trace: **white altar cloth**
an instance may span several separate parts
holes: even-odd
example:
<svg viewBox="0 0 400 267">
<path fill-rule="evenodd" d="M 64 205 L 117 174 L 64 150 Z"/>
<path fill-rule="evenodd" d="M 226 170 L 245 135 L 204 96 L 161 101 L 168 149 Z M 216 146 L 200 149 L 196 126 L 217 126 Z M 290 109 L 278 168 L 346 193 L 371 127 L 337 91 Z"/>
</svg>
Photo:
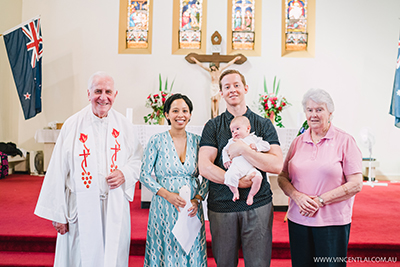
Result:
<svg viewBox="0 0 400 267">
<path fill-rule="evenodd" d="M 169 130 L 171 126 L 165 125 L 134 125 L 136 133 L 143 148 L 144 149 L 148 141 L 152 135 Z M 283 155 L 284 160 L 291 144 L 298 132 L 298 129 L 281 128 L 276 128 L 280 143 Z M 277 175 L 269 175 L 271 185 L 271 189 L 273 192 L 273 206 L 288 206 L 288 198 L 283 192 L 280 188 L 277 182 Z M 142 186 L 141 194 L 141 198 L 142 206 L 147 206 L 150 201 L 152 197 L 152 193 L 146 188 Z M 186 127 L 186 131 L 201 135 L 204 126 L 188 126 Z M 203 205 L 205 211 L 208 209 Z"/>
<path fill-rule="evenodd" d="M 35 136 L 34 138 L 36 142 L 41 143 L 55 143 L 60 133 L 60 130 L 46 129 L 36 130 Z"/>
<path fill-rule="evenodd" d="M 47 166 L 51 156 L 54 145 L 61 130 L 49 130 L 38 130 L 35 135 L 36 142 L 45 143 L 44 160 L 44 170 L 47 171 Z M 144 149 L 148 141 L 152 135 L 169 130 L 171 126 L 167 125 L 134 125 L 134 130 L 138 138 L 140 143 Z M 284 160 L 291 144 L 298 132 L 298 129 L 289 128 L 276 128 L 280 143 Z M 287 206 L 288 200 L 287 196 L 282 191 L 278 185 L 277 180 L 277 175 L 269 175 L 271 185 L 271 189 L 273 192 L 273 206 Z M 141 198 L 141 202 L 150 202 L 152 195 L 150 191 L 142 187 Z M 201 135 L 204 126 L 195 126 L 187 125 L 186 131 Z M 47 149 L 45 148 L 48 146 L 52 146 Z"/>
</svg>

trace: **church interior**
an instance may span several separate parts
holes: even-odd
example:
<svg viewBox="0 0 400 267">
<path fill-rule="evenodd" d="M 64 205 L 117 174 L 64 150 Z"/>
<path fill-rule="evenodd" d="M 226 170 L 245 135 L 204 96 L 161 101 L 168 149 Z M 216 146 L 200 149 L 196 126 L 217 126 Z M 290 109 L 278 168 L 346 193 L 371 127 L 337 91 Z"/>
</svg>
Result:
<svg viewBox="0 0 400 267">
<path fill-rule="evenodd" d="M 244 74 L 249 90 L 246 96 L 246 103 L 251 110 L 259 114 L 259 98 L 264 92 L 264 80 L 271 91 L 275 76 L 280 82 L 280 92 L 290 104 L 280 113 L 285 130 L 297 133 L 305 120 L 301 102 L 304 94 L 309 88 L 320 88 L 329 92 L 335 104 L 332 124 L 353 136 L 364 158 L 374 158 L 373 175 L 375 180 L 397 188 L 390 189 L 394 197 L 398 196 L 400 181 L 400 129 L 394 125 L 395 118 L 389 114 L 400 41 L 400 0 L 373 1 L 366 0 L 308 1 L 314 4 L 308 52 L 285 51 L 283 21 L 283 1 L 264 0 L 253 19 L 258 22 L 255 34 L 257 48 L 255 53 L 231 49 L 232 37 L 229 22 L 233 13 L 227 1 L 202 0 L 206 3 L 204 12 L 201 44 L 202 48 L 197 50 L 176 49 L 176 38 L 175 10 L 178 0 L 151 0 L 149 47 L 146 52 L 137 51 L 125 52 L 121 50 L 121 26 L 121 12 L 128 1 L 94 1 L 0 0 L 0 34 L 40 14 L 43 44 L 42 67 L 42 112 L 25 121 L 4 42 L 0 40 L 0 142 L 12 142 L 25 151 L 44 151 L 51 154 L 46 148 L 44 141 L 37 142 L 37 132 L 57 123 L 62 123 L 69 117 L 89 104 L 87 96 L 87 80 L 94 72 L 105 71 L 113 77 L 118 94 L 113 109 L 128 116 L 135 125 L 146 125 L 144 118 L 152 110 L 145 106 L 147 96 L 158 92 L 160 76 L 172 86 L 171 92 L 186 94 L 193 102 L 193 114 L 188 126 L 201 127 L 211 118 L 210 74 L 185 58 L 191 51 L 201 55 L 212 55 L 216 50 L 222 55 L 244 54 L 247 60 L 228 66 Z M 221 43 L 217 45 L 212 44 L 212 36 L 216 31 L 221 35 Z M 365 143 L 363 136 L 367 132 L 374 139 L 372 146 Z M 385 200 L 372 197 L 376 204 L 385 207 Z M 219 113 L 225 111 L 224 101 L 219 102 Z M 368 175 L 368 161 L 364 165 L 364 175 Z M 280 264 L 275 261 L 275 266 L 286 266 L 287 262 Z M 385 220 L 380 220 L 381 227 L 385 228 Z M 219 63 L 223 67 L 229 60 Z M 382 197 L 386 187 L 381 187 Z M 369 187 L 368 194 L 375 194 Z M 0 194 L 0 202 L 6 201 Z M 400 204 L 397 199 L 392 205 Z"/>
</svg>

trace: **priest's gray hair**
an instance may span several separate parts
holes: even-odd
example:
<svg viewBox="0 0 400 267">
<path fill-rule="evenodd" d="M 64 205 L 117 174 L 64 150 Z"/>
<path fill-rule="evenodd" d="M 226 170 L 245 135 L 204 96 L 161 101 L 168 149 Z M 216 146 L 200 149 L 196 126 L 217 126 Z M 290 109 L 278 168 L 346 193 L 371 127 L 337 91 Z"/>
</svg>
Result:
<svg viewBox="0 0 400 267">
<path fill-rule="evenodd" d="M 114 80 L 110 75 L 103 71 L 98 71 L 91 75 L 91 76 L 88 81 L 88 89 L 91 90 L 93 85 L 93 82 L 98 78 L 109 78 L 112 82 L 113 88 L 114 86 Z"/>
<path fill-rule="evenodd" d="M 334 103 L 329 93 L 322 89 L 309 89 L 304 95 L 302 101 L 303 109 L 305 112 L 307 107 L 306 107 L 308 100 L 311 100 L 318 104 L 326 104 L 329 113 L 333 113 L 335 108 L 334 107 Z"/>
</svg>

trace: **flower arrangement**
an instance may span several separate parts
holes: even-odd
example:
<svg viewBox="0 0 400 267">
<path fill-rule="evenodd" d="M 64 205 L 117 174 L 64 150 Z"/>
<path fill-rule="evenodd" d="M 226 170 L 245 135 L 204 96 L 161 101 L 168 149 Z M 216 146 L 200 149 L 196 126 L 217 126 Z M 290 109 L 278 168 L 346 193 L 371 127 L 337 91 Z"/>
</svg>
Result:
<svg viewBox="0 0 400 267">
<path fill-rule="evenodd" d="M 163 113 L 164 104 L 167 98 L 171 96 L 172 95 L 171 91 L 174 83 L 174 80 L 172 83 L 168 91 L 168 77 L 166 80 L 165 84 L 165 88 L 163 91 L 163 86 L 162 81 L 161 74 L 159 74 L 159 89 L 158 93 L 154 94 L 149 94 L 149 95 L 146 100 L 145 106 L 151 108 L 152 108 L 153 111 L 144 117 L 145 123 L 152 124 L 163 124 L 165 117 Z"/>
<path fill-rule="evenodd" d="M 260 94 L 259 102 L 260 106 L 259 107 L 265 118 L 270 118 L 273 124 L 275 122 L 278 127 L 283 128 L 282 119 L 280 112 L 290 104 L 286 99 L 286 98 L 278 95 L 279 91 L 280 79 L 276 85 L 276 77 L 275 75 L 273 85 L 273 91 L 269 94 L 267 87 L 265 77 L 264 78 L 264 94 Z"/>
</svg>

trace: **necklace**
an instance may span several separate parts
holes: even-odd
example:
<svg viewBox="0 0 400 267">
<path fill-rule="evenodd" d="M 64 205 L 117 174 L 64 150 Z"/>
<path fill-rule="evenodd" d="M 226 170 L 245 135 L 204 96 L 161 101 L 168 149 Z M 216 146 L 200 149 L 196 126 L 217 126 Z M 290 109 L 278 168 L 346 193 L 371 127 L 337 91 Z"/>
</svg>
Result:
<svg viewBox="0 0 400 267">
<path fill-rule="evenodd" d="M 313 143 L 315 143 L 315 144 L 319 143 L 322 138 L 316 139 L 312 138 Z"/>
</svg>

